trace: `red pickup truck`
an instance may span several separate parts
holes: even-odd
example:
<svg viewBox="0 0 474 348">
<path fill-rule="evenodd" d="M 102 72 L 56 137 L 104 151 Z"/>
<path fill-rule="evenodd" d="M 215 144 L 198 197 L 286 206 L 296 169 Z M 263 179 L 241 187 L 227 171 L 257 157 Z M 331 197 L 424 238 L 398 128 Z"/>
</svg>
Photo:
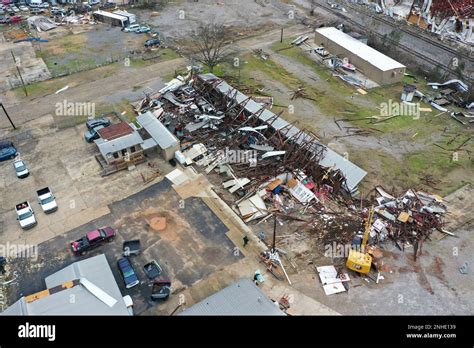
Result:
<svg viewBox="0 0 474 348">
<path fill-rule="evenodd" d="M 77 240 L 70 243 L 71 251 L 76 255 L 84 255 L 88 251 L 93 249 L 107 242 L 111 242 L 115 238 L 116 232 L 112 227 L 104 227 L 89 232 L 83 237 Z"/>
</svg>

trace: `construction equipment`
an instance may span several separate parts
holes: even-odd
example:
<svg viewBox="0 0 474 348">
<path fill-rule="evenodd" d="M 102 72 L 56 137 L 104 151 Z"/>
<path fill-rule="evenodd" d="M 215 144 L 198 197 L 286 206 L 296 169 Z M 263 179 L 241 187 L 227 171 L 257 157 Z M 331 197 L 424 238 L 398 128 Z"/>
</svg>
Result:
<svg viewBox="0 0 474 348">
<path fill-rule="evenodd" d="M 350 250 L 346 265 L 349 269 L 362 274 L 366 274 L 370 272 L 372 261 L 372 256 L 364 251 L 368 240 L 369 234 L 371 227 L 374 210 L 372 206 L 369 211 L 365 226 L 365 231 L 362 242 L 360 246 L 360 251 L 353 249 Z"/>
</svg>

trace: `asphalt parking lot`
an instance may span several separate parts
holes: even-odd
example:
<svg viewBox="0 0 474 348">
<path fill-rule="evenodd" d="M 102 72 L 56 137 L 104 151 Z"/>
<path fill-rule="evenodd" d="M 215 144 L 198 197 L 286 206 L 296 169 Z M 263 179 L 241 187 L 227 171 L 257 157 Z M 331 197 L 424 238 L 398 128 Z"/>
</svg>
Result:
<svg viewBox="0 0 474 348">
<path fill-rule="evenodd" d="M 144 188 L 142 175 L 148 178 L 154 170 L 146 165 L 138 166 L 132 171 L 123 171 L 104 178 L 99 175 L 100 167 L 94 156 L 98 151 L 95 145 L 86 143 L 83 138 L 83 133 L 86 129 L 84 124 L 63 129 L 56 128 L 52 115 L 35 120 L 34 126 L 26 130 L 20 130 L 4 138 L 13 141 L 22 159 L 24 159 L 30 171 L 30 176 L 22 180 L 16 177 L 11 161 L 0 162 L 0 189 L 2 193 L 0 201 L 0 241 L 5 242 L 35 245 L 62 234 L 109 212 L 108 204 L 126 197 Z M 30 201 L 39 224 L 29 230 L 22 230 L 16 220 L 15 204 L 26 200 Z M 37 203 L 36 191 L 46 186 L 50 187 L 56 197 L 59 208 L 56 213 L 45 215 Z M 167 167 L 159 168 L 166 173 Z M 150 159 L 150 161 L 157 163 L 157 159 Z"/>
<path fill-rule="evenodd" d="M 227 228 L 204 203 L 201 198 L 189 198 L 182 202 L 168 180 L 164 180 L 124 199 L 109 205 L 110 213 L 38 245 L 38 261 L 25 258 L 18 258 L 9 266 L 16 271 L 19 278 L 18 284 L 11 287 L 8 296 L 8 303 L 15 301 L 20 297 L 44 289 L 44 278 L 75 261 L 104 253 L 111 267 L 122 294 L 133 296 L 135 314 L 139 314 L 153 306 L 154 302 L 150 300 L 151 286 L 142 266 L 155 259 L 163 269 L 162 279 L 170 279 L 174 290 L 189 287 L 219 269 L 237 261 L 243 257 L 233 253 L 234 245 L 226 236 Z M 87 232 L 102 226 L 112 226 L 117 230 L 117 236 L 113 242 L 104 245 L 83 256 L 76 257 L 67 249 L 70 241 L 80 238 Z M 140 285 L 131 289 L 126 289 L 115 262 L 121 257 L 123 241 L 140 238 L 142 251 L 140 255 L 131 257 L 132 263 L 140 279 Z M 165 230 L 156 231 L 149 222 L 157 216 L 166 218 L 167 224 Z"/>
</svg>

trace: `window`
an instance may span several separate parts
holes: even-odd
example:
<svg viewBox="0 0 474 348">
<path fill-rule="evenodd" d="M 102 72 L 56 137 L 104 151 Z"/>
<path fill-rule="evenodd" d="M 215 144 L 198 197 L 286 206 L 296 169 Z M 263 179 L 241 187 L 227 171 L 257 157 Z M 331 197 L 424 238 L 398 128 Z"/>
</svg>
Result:
<svg viewBox="0 0 474 348">
<path fill-rule="evenodd" d="M 113 154 L 113 158 L 118 159 L 119 158 L 119 154 L 116 152 L 114 153 Z"/>
<path fill-rule="evenodd" d="M 121 150 L 121 152 L 122 156 L 126 156 L 127 155 L 127 151 L 128 150 L 125 149 Z"/>
<path fill-rule="evenodd" d="M 136 151 L 135 146 L 133 146 L 130 148 L 130 152 L 133 153 Z"/>
</svg>

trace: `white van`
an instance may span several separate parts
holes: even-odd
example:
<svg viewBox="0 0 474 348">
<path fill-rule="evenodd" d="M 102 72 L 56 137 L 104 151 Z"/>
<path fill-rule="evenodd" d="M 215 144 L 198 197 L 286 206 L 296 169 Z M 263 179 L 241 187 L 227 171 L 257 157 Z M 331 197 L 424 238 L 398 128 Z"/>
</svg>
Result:
<svg viewBox="0 0 474 348">
<path fill-rule="evenodd" d="M 126 32 L 136 32 L 140 27 L 140 25 L 138 24 L 133 24 L 129 26 L 124 28 L 123 31 Z"/>
</svg>

